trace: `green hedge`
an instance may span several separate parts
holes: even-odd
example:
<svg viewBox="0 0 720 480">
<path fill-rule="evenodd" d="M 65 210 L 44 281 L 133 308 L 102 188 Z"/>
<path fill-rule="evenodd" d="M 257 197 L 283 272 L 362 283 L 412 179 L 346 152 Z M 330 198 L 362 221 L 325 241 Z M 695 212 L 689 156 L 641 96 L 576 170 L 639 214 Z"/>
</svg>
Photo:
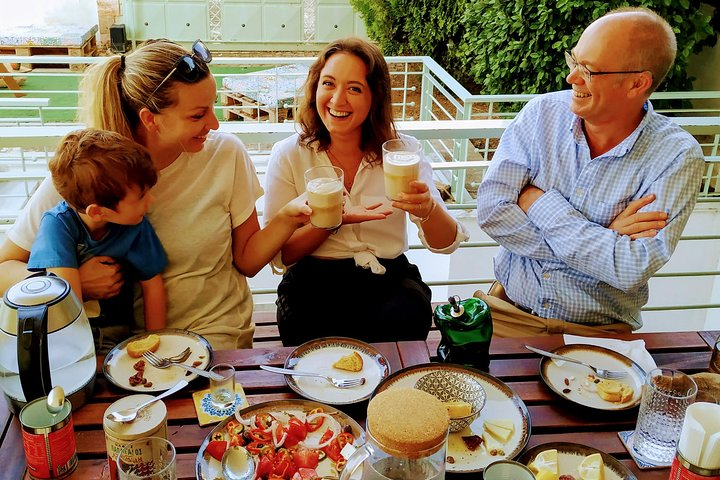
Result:
<svg viewBox="0 0 720 480">
<path fill-rule="evenodd" d="M 690 55 L 715 44 L 720 26 L 720 7 L 713 10 L 708 2 L 688 0 L 590 1 L 568 0 L 439 0 L 432 2 L 422 0 L 349 0 L 365 20 L 369 37 L 378 42 L 386 55 L 430 55 L 473 92 L 486 94 L 539 93 L 566 88 L 565 77 L 568 73 L 562 52 L 573 47 L 585 27 L 609 10 L 622 6 L 645 6 L 654 10 L 669 21 L 677 35 L 678 49 L 676 62 L 661 90 L 682 91 L 692 90 L 692 78 L 687 75 L 687 66 Z"/>
</svg>

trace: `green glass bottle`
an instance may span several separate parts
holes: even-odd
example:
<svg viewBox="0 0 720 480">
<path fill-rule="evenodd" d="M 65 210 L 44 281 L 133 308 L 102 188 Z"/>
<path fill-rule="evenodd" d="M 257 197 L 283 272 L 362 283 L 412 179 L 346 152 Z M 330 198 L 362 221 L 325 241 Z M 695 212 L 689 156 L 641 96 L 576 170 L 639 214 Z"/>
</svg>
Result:
<svg viewBox="0 0 720 480">
<path fill-rule="evenodd" d="M 442 362 L 454 363 L 474 367 L 486 372 L 489 370 L 489 348 L 492 335 L 492 320 L 489 307 L 483 300 L 473 297 L 461 301 L 457 295 L 448 299 L 448 304 L 439 305 L 434 311 L 434 321 L 441 333 L 441 341 L 437 350 L 437 354 Z"/>
</svg>

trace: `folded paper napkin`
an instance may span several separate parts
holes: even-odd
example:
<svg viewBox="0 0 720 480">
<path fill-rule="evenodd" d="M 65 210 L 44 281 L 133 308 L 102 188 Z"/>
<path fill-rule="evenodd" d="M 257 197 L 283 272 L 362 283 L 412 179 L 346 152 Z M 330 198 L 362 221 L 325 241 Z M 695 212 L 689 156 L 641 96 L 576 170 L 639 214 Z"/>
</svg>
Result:
<svg viewBox="0 0 720 480">
<path fill-rule="evenodd" d="M 587 337 L 565 334 L 564 341 L 566 345 L 575 344 L 585 344 L 603 347 L 617 352 L 635 361 L 646 373 L 658 367 L 656 363 L 645 347 L 645 342 L 641 339 L 630 341 L 593 337 Z"/>
</svg>

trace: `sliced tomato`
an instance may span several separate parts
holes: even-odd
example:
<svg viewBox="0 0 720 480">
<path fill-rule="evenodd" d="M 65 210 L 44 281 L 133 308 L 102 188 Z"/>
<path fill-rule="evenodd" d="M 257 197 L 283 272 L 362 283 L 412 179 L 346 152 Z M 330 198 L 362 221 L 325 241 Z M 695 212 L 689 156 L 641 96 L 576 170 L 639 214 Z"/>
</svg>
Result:
<svg viewBox="0 0 720 480">
<path fill-rule="evenodd" d="M 328 429 L 322 436 L 319 443 L 321 444 L 325 442 L 331 438 L 333 434 L 333 433 L 331 429 Z"/>
<path fill-rule="evenodd" d="M 323 425 L 324 421 L 324 417 L 319 417 L 307 422 L 306 421 L 307 431 L 312 432 L 317 430 Z M 324 410 L 319 407 L 312 410 L 308 413 L 308 416 L 318 413 L 324 413 Z"/>
<path fill-rule="evenodd" d="M 326 453 L 326 454 L 332 461 L 337 462 L 342 456 L 340 452 L 341 450 L 337 441 L 335 439 L 326 446 L 321 449 Z"/>
<path fill-rule="evenodd" d="M 319 455 L 317 451 L 305 448 L 301 448 L 292 454 L 295 465 L 300 469 L 314 469 L 318 466 L 319 460 Z"/>
<path fill-rule="evenodd" d="M 298 468 L 298 472 L 297 472 L 299 475 L 301 480 L 310 480 L 317 479 L 318 475 L 317 471 L 313 468 Z"/>
<path fill-rule="evenodd" d="M 290 436 L 297 438 L 298 442 L 304 440 L 307 436 L 307 429 L 306 424 L 295 417 L 291 417 L 288 422 L 287 429 L 289 437 Z"/>
<path fill-rule="evenodd" d="M 224 454 L 228 447 L 227 442 L 223 440 L 224 441 L 219 441 L 215 440 L 209 442 L 206 448 L 206 452 L 214 458 L 219 461 L 221 461 Z"/>
<path fill-rule="evenodd" d="M 273 463 L 271 457 L 266 455 L 264 455 L 259 458 L 257 465 L 255 474 L 258 479 L 264 478 L 268 476 L 272 473 L 273 467 Z"/>
<path fill-rule="evenodd" d="M 290 479 L 297 469 L 294 463 L 291 455 L 288 450 L 280 448 L 277 453 L 273 463 L 273 474 L 285 479 Z"/>
</svg>

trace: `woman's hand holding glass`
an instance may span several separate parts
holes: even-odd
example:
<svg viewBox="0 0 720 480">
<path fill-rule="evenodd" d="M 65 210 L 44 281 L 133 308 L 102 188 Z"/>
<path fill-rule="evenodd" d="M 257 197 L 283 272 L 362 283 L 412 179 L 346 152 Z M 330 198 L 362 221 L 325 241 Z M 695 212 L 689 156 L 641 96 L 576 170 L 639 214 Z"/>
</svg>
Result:
<svg viewBox="0 0 720 480">
<path fill-rule="evenodd" d="M 279 218 L 283 218 L 294 224 L 298 227 L 307 224 L 310 220 L 310 216 L 312 212 L 311 208 L 307 204 L 307 194 L 304 193 L 289 202 L 278 211 L 277 216 Z"/>
<path fill-rule="evenodd" d="M 426 183 L 417 180 L 410 183 L 413 193 L 400 193 L 400 199 L 392 202 L 392 206 L 405 211 L 424 221 L 431 215 L 435 208 L 435 200 L 432 196 Z"/>
</svg>

